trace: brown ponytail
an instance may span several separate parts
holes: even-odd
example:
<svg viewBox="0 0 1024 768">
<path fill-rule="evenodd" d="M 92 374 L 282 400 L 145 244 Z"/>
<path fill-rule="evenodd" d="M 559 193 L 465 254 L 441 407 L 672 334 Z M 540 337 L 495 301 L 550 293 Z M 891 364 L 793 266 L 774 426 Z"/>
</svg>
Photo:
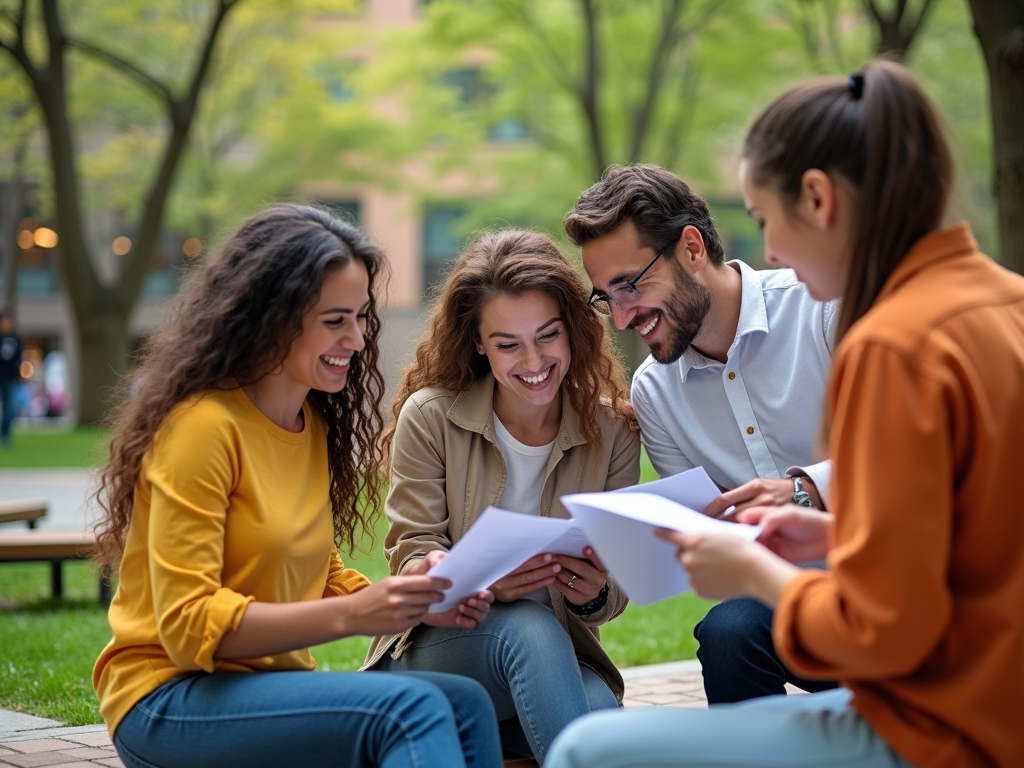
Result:
<svg viewBox="0 0 1024 768">
<path fill-rule="evenodd" d="M 822 78 L 799 85 L 776 100 L 755 121 L 746 138 L 743 153 L 754 185 L 773 188 L 788 207 L 798 200 L 803 173 L 812 168 L 843 177 L 856 188 L 855 238 L 845 257 L 847 276 L 837 334 L 840 339 L 872 306 L 892 272 L 917 240 L 941 225 L 952 184 L 952 159 L 934 106 L 907 70 L 892 61 L 874 60 L 849 79 Z"/>
</svg>

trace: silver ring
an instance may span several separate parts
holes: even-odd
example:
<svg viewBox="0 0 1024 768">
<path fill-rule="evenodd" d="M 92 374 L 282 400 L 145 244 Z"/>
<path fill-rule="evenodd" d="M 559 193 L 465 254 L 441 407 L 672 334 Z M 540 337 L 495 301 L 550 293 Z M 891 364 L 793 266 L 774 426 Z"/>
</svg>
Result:
<svg viewBox="0 0 1024 768">
<path fill-rule="evenodd" d="M 577 579 L 578 575 L 574 573 L 570 579 L 567 583 L 567 587 L 574 589 L 574 584 L 573 582 Z"/>
</svg>

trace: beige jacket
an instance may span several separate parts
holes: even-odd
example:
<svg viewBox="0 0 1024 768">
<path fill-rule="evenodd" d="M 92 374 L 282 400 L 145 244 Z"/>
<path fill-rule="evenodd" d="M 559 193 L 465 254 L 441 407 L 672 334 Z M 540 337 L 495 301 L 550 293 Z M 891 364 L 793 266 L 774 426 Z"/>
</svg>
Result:
<svg viewBox="0 0 1024 768">
<path fill-rule="evenodd" d="M 392 574 L 399 574 L 410 560 L 421 558 L 433 550 L 447 551 L 458 542 L 487 506 L 500 504 L 507 481 L 506 465 L 495 440 L 492 405 L 495 382 L 490 374 L 462 393 L 430 387 L 412 394 L 399 415 L 392 451 L 390 490 L 384 507 L 391 526 L 384 543 Z M 562 423 L 551 454 L 541 495 L 541 515 L 562 518 L 570 517 L 559 498 L 570 493 L 612 490 L 639 482 L 639 436 L 608 407 L 601 408 L 599 417 L 603 443 L 601 448 L 587 443 L 580 430 L 579 417 L 563 392 Z M 622 678 L 600 645 L 598 626 L 623 612 L 628 600 L 613 579 L 609 578 L 609 599 L 603 610 L 584 618 L 566 611 L 560 592 L 549 586 L 553 610 L 573 641 L 578 659 L 598 672 L 621 701 L 623 690 Z M 403 634 L 374 638 L 363 669 L 373 666 L 387 651 L 396 659 L 413 647 L 409 631 Z"/>
</svg>

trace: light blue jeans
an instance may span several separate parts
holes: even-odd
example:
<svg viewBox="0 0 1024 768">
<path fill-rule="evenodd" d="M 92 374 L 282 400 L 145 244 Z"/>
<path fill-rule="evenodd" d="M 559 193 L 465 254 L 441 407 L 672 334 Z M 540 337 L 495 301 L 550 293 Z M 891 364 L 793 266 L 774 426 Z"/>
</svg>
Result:
<svg viewBox="0 0 1024 768">
<path fill-rule="evenodd" d="M 591 715 L 568 727 L 553 745 L 544 768 L 778 768 L 914 768 L 895 753 L 850 705 L 850 691 L 842 688 L 815 694 L 766 697 L 736 704 L 719 705 L 706 709 L 659 707 Z"/>
<path fill-rule="evenodd" d="M 173 679 L 139 701 L 117 727 L 113 743 L 127 768 L 280 768 L 284 766 L 347 768 L 499 768 L 502 760 L 492 704 L 485 691 L 473 681 L 454 675 L 308 672 L 223 673 L 188 675 Z"/>
<path fill-rule="evenodd" d="M 610 688 L 596 672 L 578 661 L 571 640 L 551 609 L 529 599 L 508 603 L 494 603 L 486 619 L 471 630 L 432 627 L 421 624 L 412 635 L 414 644 L 397 661 L 386 655 L 375 668 L 385 670 L 429 670 L 465 675 L 481 683 L 491 696 L 501 727 L 501 738 L 506 756 L 533 756 L 541 763 L 556 735 L 571 721 L 594 710 L 615 708 L 619 706 Z"/>
</svg>

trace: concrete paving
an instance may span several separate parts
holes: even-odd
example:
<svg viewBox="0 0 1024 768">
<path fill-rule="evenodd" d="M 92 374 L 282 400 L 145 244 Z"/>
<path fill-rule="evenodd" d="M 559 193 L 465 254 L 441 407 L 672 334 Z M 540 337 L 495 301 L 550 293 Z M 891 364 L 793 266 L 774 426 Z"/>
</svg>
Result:
<svg viewBox="0 0 1024 768">
<path fill-rule="evenodd" d="M 90 506 L 88 499 L 95 487 L 95 470 L 73 469 L 22 469 L 0 468 L 0 500 L 14 500 L 28 498 L 46 498 L 49 502 L 48 514 L 37 522 L 36 530 L 85 530 L 97 517 L 95 509 Z M 12 533 L 27 529 L 26 523 L 21 522 L 0 524 L 0 533 Z"/>
</svg>

